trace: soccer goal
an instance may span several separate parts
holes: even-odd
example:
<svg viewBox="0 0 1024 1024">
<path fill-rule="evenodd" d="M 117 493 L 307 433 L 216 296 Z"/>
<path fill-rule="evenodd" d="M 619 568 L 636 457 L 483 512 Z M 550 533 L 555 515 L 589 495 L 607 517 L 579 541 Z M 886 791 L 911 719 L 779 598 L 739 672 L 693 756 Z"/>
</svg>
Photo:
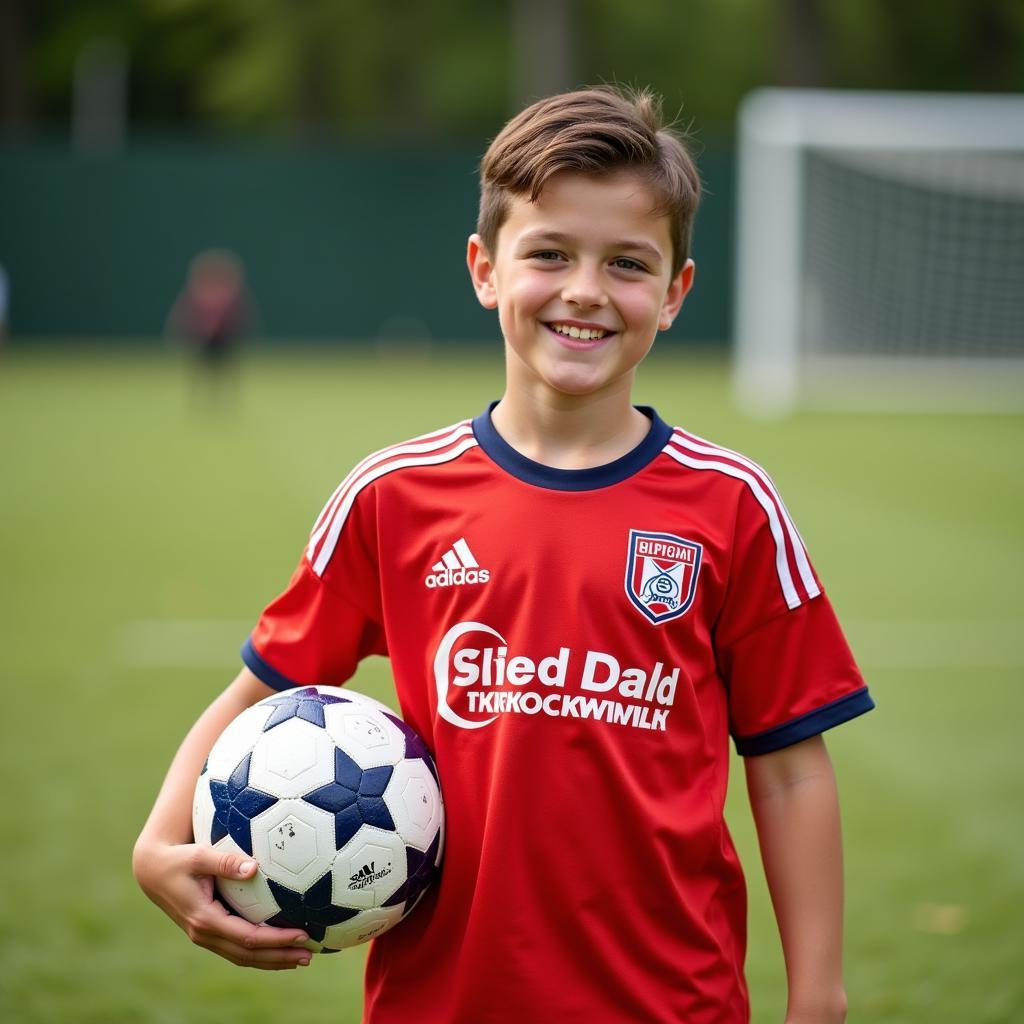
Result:
<svg viewBox="0 0 1024 1024">
<path fill-rule="evenodd" d="M 762 89 L 748 96 L 740 113 L 736 307 L 733 377 L 736 399 L 749 413 L 780 414 L 799 408 L 911 411 L 1024 410 L 1024 96 L 888 93 Z"/>
</svg>

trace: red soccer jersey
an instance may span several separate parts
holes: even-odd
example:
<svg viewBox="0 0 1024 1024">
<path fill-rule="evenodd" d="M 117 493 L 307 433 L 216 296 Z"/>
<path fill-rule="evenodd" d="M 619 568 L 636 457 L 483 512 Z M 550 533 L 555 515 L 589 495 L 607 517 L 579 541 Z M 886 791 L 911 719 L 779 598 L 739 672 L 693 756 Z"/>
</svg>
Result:
<svg viewBox="0 0 1024 1024">
<path fill-rule="evenodd" d="M 868 710 L 874 705 L 784 506 L 768 476 L 748 459 L 674 428 L 646 409 L 653 426 L 638 448 L 613 463 L 590 470 L 557 470 L 529 461 L 498 436 L 488 414 L 374 454 L 356 467 L 326 504 L 288 589 L 267 607 L 242 653 L 248 666 L 272 687 L 344 683 L 367 653 L 388 654 L 403 715 L 434 751 L 447 809 L 447 846 L 440 880 L 410 917 L 374 942 L 367 965 L 365 1021 L 375 1024 L 519 1024 L 523 1022 L 745 1022 L 749 1016 L 743 972 L 746 907 L 742 871 L 723 819 L 730 733 L 741 755 L 761 754 L 799 741 Z"/>
</svg>

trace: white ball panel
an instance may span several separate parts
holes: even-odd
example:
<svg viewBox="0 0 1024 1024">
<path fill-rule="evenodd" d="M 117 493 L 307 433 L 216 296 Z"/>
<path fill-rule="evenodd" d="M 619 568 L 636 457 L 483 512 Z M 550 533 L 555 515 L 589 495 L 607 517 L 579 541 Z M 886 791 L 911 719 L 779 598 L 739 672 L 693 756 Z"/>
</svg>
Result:
<svg viewBox="0 0 1024 1024">
<path fill-rule="evenodd" d="M 405 756 L 405 736 L 390 720 L 366 703 L 354 703 L 328 705 L 325 709 L 326 728 L 335 743 L 352 758 L 359 767 L 365 769 L 393 764 Z"/>
<path fill-rule="evenodd" d="M 442 812 L 440 830 L 440 841 L 438 845 L 437 853 L 434 864 L 435 867 L 440 867 L 443 857 L 445 847 L 446 839 L 447 824 L 443 804 L 442 805 Z"/>
<path fill-rule="evenodd" d="M 322 946 L 331 949 L 340 949 L 361 944 L 382 933 L 400 921 L 403 915 L 403 907 L 378 908 L 364 911 L 348 921 L 329 926 L 326 930 Z"/>
<path fill-rule="evenodd" d="M 404 841 L 422 851 L 426 851 L 441 826 L 443 811 L 440 793 L 432 773 L 421 759 L 402 760 L 396 767 L 383 796 L 399 834 Z"/>
<path fill-rule="evenodd" d="M 384 703 L 372 697 L 358 692 L 345 689 L 340 691 L 343 695 L 353 699 L 358 703 L 371 707 L 381 713 L 385 713 L 395 715 L 396 713 L 393 709 Z"/>
<path fill-rule="evenodd" d="M 272 894 L 262 871 L 258 870 L 251 879 L 226 879 L 218 876 L 216 880 L 217 890 L 226 902 L 245 919 L 256 924 L 261 924 L 279 912 L 280 908 Z M 215 844 L 214 849 L 225 852 L 232 852 L 247 856 L 228 835 Z"/>
<path fill-rule="evenodd" d="M 280 800 L 266 811 L 251 820 L 253 855 L 270 879 L 297 892 L 303 892 L 329 871 L 335 855 L 335 836 L 333 815 L 300 800 Z"/>
<path fill-rule="evenodd" d="M 215 813 L 215 808 L 209 785 L 209 774 L 205 772 L 200 775 L 194 792 L 193 807 L 193 835 L 196 842 L 203 845 L 209 845 Z"/>
<path fill-rule="evenodd" d="M 314 789 L 332 782 L 334 778 L 334 743 L 324 729 L 295 716 L 261 734 L 255 744 L 249 778 L 250 786 L 279 797 L 300 797 Z"/>
<path fill-rule="evenodd" d="M 336 905 L 363 908 L 378 907 L 394 894 L 407 879 L 407 860 L 404 843 L 395 833 L 364 825 L 337 855 L 333 867 L 332 900 Z"/>
<path fill-rule="evenodd" d="M 212 777 L 222 781 L 227 779 L 239 762 L 249 751 L 261 735 L 263 727 L 272 712 L 271 707 L 263 706 L 262 702 L 246 709 L 233 720 L 223 731 L 211 750 L 208 760 L 208 771 Z"/>
</svg>

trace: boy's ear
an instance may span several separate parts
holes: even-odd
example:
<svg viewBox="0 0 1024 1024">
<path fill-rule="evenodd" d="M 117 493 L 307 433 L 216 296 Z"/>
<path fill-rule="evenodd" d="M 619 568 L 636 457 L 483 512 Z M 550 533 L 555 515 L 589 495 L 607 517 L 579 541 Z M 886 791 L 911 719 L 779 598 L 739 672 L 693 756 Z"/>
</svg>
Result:
<svg viewBox="0 0 1024 1024">
<path fill-rule="evenodd" d="M 493 283 L 494 263 L 482 239 L 477 233 L 469 235 L 467 250 L 467 264 L 475 292 L 479 301 L 484 308 L 495 309 L 498 303 L 496 290 Z"/>
<path fill-rule="evenodd" d="M 684 265 L 671 283 L 662 306 L 659 318 L 659 329 L 664 330 L 671 326 L 681 307 L 686 296 L 692 287 L 695 270 L 695 262 L 691 259 L 687 259 Z"/>
</svg>

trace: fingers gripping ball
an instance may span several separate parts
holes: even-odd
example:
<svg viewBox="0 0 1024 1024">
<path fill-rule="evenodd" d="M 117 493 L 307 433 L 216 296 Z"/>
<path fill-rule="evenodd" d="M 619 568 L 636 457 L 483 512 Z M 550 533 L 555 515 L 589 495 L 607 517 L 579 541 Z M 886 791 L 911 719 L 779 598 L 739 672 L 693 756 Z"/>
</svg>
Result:
<svg viewBox="0 0 1024 1024">
<path fill-rule="evenodd" d="M 373 699 L 340 687 L 312 686 L 283 691 L 248 708 L 228 725 L 212 749 L 196 786 L 192 823 L 197 842 L 253 858 L 259 869 L 251 879 L 216 879 L 219 895 L 232 909 L 251 922 L 305 929 L 313 951 L 327 952 L 362 943 L 392 927 L 411 911 L 438 873 L 443 847 L 444 812 L 435 763 L 420 737 L 386 707 Z"/>
</svg>

